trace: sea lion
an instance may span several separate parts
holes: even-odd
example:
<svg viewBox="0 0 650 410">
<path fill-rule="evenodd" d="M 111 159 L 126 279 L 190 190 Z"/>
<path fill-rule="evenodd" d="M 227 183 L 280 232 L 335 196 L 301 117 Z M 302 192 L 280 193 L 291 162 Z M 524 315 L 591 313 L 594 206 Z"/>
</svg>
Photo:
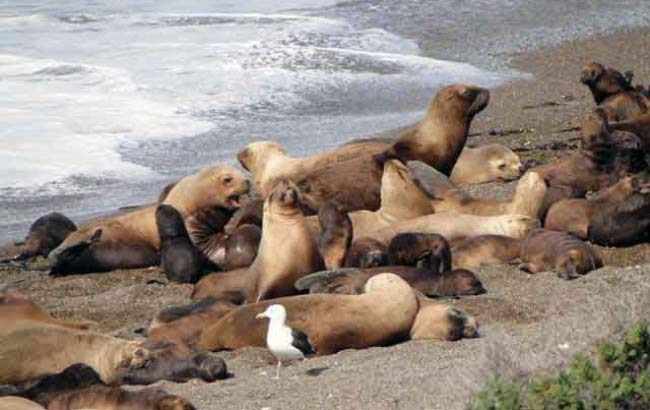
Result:
<svg viewBox="0 0 650 410">
<path fill-rule="evenodd" d="M 531 273 L 554 270 L 560 278 L 571 280 L 603 266 L 601 258 L 593 248 L 581 240 L 567 233 L 542 229 L 537 229 L 530 232 L 521 242 L 521 251 L 522 269 Z"/>
<path fill-rule="evenodd" d="M 162 204 L 157 207 L 155 216 L 158 231 L 160 235 L 160 251 L 161 269 L 165 275 L 169 280 L 181 283 L 194 283 L 198 280 L 202 270 L 203 262 L 201 255 L 190 239 L 185 226 L 182 215 L 171 205 Z"/>
<path fill-rule="evenodd" d="M 648 159 L 646 159 L 646 153 L 650 145 L 650 138 L 647 145 L 643 138 L 643 134 L 639 135 L 626 129 L 639 131 L 641 129 L 632 124 L 643 124 L 643 119 L 637 123 L 637 117 L 633 120 L 610 124 L 604 111 L 600 108 L 596 108 L 592 112 L 585 120 L 581 126 L 580 133 L 581 145 L 582 149 L 606 157 L 606 155 L 619 157 L 618 161 L 629 163 L 632 169 L 641 169 L 648 166 Z M 612 155 L 610 152 L 616 152 Z"/>
<path fill-rule="evenodd" d="M 489 234 L 503 235 L 515 238 L 521 238 L 531 229 L 539 225 L 537 220 L 526 216 L 520 215 L 480 216 L 466 214 L 444 213 L 438 213 L 403 221 L 398 221 L 387 227 L 368 232 L 366 235 L 374 238 L 385 244 L 389 243 L 392 238 L 401 233 L 415 232 L 424 233 L 439 233 L 452 243 L 460 239 L 473 236 Z"/>
<path fill-rule="evenodd" d="M 372 238 L 366 237 L 355 239 L 348 251 L 344 266 L 347 267 L 368 268 L 388 265 L 388 249 L 386 245 Z"/>
<path fill-rule="evenodd" d="M 194 346 L 200 337 L 207 323 L 215 322 L 242 302 L 236 295 L 231 295 L 230 299 L 216 299 L 212 297 L 208 297 L 194 301 L 188 305 L 167 308 L 158 313 L 147 329 L 146 335 L 149 340 L 166 341 L 170 341 L 188 346 Z"/>
<path fill-rule="evenodd" d="M 287 181 L 280 181 L 267 198 L 264 205 L 262 236 L 257 256 L 246 274 L 248 279 L 246 298 L 247 302 L 251 303 L 266 299 L 296 294 L 293 283 L 303 275 L 325 268 L 315 239 L 306 224 L 305 219 L 300 208 L 301 196 L 300 192 L 294 183 Z"/>
<path fill-rule="evenodd" d="M 318 247 L 326 268 L 331 269 L 342 267 L 344 265 L 353 236 L 352 223 L 345 208 L 335 201 L 329 201 L 319 210 L 318 219 L 321 228 L 319 238 Z"/>
<path fill-rule="evenodd" d="M 589 88 L 596 104 L 599 105 L 608 98 L 617 94 L 635 90 L 626 78 L 617 70 L 610 68 L 605 68 L 601 63 L 591 62 L 584 66 L 581 72 L 580 81 Z"/>
<path fill-rule="evenodd" d="M 134 391 L 106 386 L 94 386 L 79 390 L 56 395 L 48 402 L 48 410 L 96 409 L 109 410 L 196 410 L 194 406 L 185 398 L 168 393 L 163 389 L 152 387 Z"/>
<path fill-rule="evenodd" d="M 38 322 L 56 325 L 73 329 L 86 330 L 92 327 L 95 323 L 87 321 L 73 321 L 53 318 L 50 314 L 32 302 L 27 296 L 12 288 L 5 287 L 0 289 L 0 316 L 5 320 L 16 320 L 25 319 Z"/>
<path fill-rule="evenodd" d="M 200 347 L 210 350 L 236 349 L 247 346 L 266 346 L 267 323 L 255 319 L 256 315 L 261 314 L 270 304 L 282 304 L 287 312 L 287 325 L 308 335 L 309 341 L 318 355 L 331 354 L 343 349 L 353 348 L 358 349 L 395 343 L 407 338 L 418 310 L 417 297 L 409 285 L 396 275 L 382 274 L 372 278 L 365 284 L 365 293 L 361 295 L 301 295 L 270 300 L 242 306 L 229 313 L 205 331 L 199 343 Z"/>
<path fill-rule="evenodd" d="M 452 260 L 449 244 L 443 236 L 436 234 L 410 233 L 401 233 L 392 238 L 388 247 L 389 261 L 391 265 L 404 265 L 420 267 L 429 267 L 434 270 L 440 272 L 451 270 Z"/>
<path fill-rule="evenodd" d="M 439 90 L 430 105 L 426 117 L 418 126 L 402 135 L 385 151 L 377 158 L 382 162 L 388 159 L 398 159 L 404 163 L 410 160 L 419 160 L 435 168 L 444 174 L 449 176 L 466 142 L 470 125 L 475 115 L 482 111 L 488 105 L 490 93 L 487 89 L 465 84 L 453 84 Z"/>
<path fill-rule="evenodd" d="M 588 199 L 568 199 L 557 202 L 550 209 L 546 217 L 544 227 L 550 230 L 566 231 L 575 235 L 580 238 L 603 246 L 626 246 L 646 242 L 650 237 L 650 178 L 646 175 L 636 175 L 624 178 L 614 185 L 599 191 Z"/>
<path fill-rule="evenodd" d="M 27 399 L 21 397 L 11 396 L 5 397 L 0 397 L 0 409 L 11 410 L 46 410 L 45 408 L 34 402 Z"/>
<path fill-rule="evenodd" d="M 488 144 L 475 148 L 465 147 L 461 152 L 456 164 L 453 168 L 450 178 L 451 182 L 455 184 L 477 184 L 498 181 L 510 181 L 519 178 L 525 168 L 518 155 L 509 148 L 500 144 Z"/>
<path fill-rule="evenodd" d="M 211 297 L 217 300 L 225 299 L 230 300 L 236 300 L 235 304 L 240 304 L 244 302 L 246 298 L 246 293 L 248 282 L 248 269 L 244 268 L 240 268 L 231 271 L 207 274 L 195 285 L 191 296 L 192 300 L 199 300 L 207 297 Z"/>
<path fill-rule="evenodd" d="M 157 228 L 155 214 L 156 204 L 141 209 L 99 221 L 71 233 L 48 257 L 52 266 L 51 273 L 55 275 L 78 273 L 110 271 L 114 269 L 144 267 L 158 264 L 157 254 L 160 244 L 160 236 Z M 194 174 L 182 179 L 171 189 L 164 202 L 176 208 L 184 218 L 200 209 L 218 206 L 231 209 L 238 207 L 240 196 L 248 192 L 249 184 L 239 171 L 227 165 L 215 165 L 201 170 Z"/>
<path fill-rule="evenodd" d="M 633 133 L 640 139 L 646 151 L 650 151 L 650 113 L 646 113 L 627 120 L 609 123 L 607 127 L 614 131 L 621 131 Z"/>
<path fill-rule="evenodd" d="M 16 259 L 22 260 L 37 256 L 41 256 L 45 257 L 62 242 L 69 234 L 77 229 L 76 225 L 68 218 L 63 214 L 56 212 L 52 212 L 38 218 L 29 228 L 29 232 L 25 240 L 25 244 L 20 254 Z"/>
<path fill-rule="evenodd" d="M 363 294 L 366 282 L 371 278 L 385 272 L 390 272 L 400 277 L 408 283 L 412 288 L 425 295 L 433 297 L 450 297 L 476 295 L 487 293 L 480 281 L 473 272 L 463 269 L 452 270 L 441 272 L 432 266 L 421 267 L 401 266 L 384 266 L 378 268 L 362 269 L 348 268 L 331 270 L 313 273 L 298 280 L 295 285 L 298 290 L 312 293 L 356 294 Z"/>
<path fill-rule="evenodd" d="M 262 228 L 264 199 L 252 198 L 234 213 L 223 230 L 228 234 L 234 233 L 232 232 L 240 226 L 245 225 L 254 225 Z"/>
<path fill-rule="evenodd" d="M 455 269 L 461 268 L 468 269 L 476 268 L 485 265 L 507 263 L 520 257 L 520 240 L 502 235 L 481 235 L 468 238 L 454 246 L 452 250 L 452 264 Z"/>
<path fill-rule="evenodd" d="M 418 294 L 418 299 L 419 307 L 417 315 L 410 332 L 410 338 L 413 340 L 432 339 L 437 340 L 456 341 L 462 338 L 474 338 L 479 337 L 479 325 L 475 318 L 469 315 L 457 308 L 428 298 L 422 294 Z"/>
</svg>

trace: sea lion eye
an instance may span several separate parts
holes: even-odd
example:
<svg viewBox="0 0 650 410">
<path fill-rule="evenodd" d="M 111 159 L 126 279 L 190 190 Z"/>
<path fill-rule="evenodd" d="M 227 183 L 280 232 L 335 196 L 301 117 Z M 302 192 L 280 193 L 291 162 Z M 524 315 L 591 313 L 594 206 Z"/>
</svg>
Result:
<svg viewBox="0 0 650 410">
<path fill-rule="evenodd" d="M 233 180 L 233 177 L 229 175 L 227 175 L 222 178 L 222 183 L 228 185 L 226 184 L 230 184 Z"/>
<path fill-rule="evenodd" d="M 506 164 L 504 163 L 502 163 L 498 165 L 498 169 L 500 170 L 504 170 L 506 168 Z"/>
<path fill-rule="evenodd" d="M 465 99 L 469 99 L 472 98 L 474 93 L 472 89 L 466 88 L 460 94 L 461 97 Z"/>
</svg>

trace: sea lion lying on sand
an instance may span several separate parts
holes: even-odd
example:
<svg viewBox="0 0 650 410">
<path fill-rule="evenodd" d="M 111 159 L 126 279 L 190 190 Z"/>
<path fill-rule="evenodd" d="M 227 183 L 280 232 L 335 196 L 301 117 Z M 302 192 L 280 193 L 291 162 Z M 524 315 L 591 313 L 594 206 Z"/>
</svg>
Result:
<svg viewBox="0 0 650 410">
<path fill-rule="evenodd" d="M 485 265 L 507 263 L 520 257 L 520 240 L 502 235 L 481 235 L 468 238 L 453 247 L 452 252 L 453 268 L 457 269 L 461 268 L 468 269 L 476 268 Z"/>
<path fill-rule="evenodd" d="M 217 300 L 225 299 L 230 300 L 234 300 L 236 304 L 244 303 L 246 299 L 246 291 L 248 283 L 248 268 L 241 268 L 230 271 L 214 273 L 209 274 L 205 276 L 195 285 L 191 296 L 192 300 L 199 300 L 207 297 L 211 297 Z"/>
<path fill-rule="evenodd" d="M 571 232 L 578 237 L 600 245 L 609 246 L 623 246 L 646 242 L 650 239 L 650 178 L 646 175 L 638 175 L 624 178 L 614 185 L 599 191 L 588 199 L 568 199 L 555 203 L 550 209 L 544 223 L 545 229 Z"/>
<path fill-rule="evenodd" d="M 354 240 L 348 251 L 345 263 L 345 267 L 370 268 L 388 265 L 388 253 L 387 246 L 373 238 L 365 237 Z"/>
<path fill-rule="evenodd" d="M 209 350 L 235 349 L 247 346 L 266 346 L 266 338 L 267 324 L 254 318 L 272 304 L 282 304 L 287 312 L 287 325 L 306 334 L 315 351 L 320 355 L 331 354 L 343 349 L 353 348 L 357 349 L 394 343 L 407 338 L 418 311 L 418 303 L 416 295 L 407 283 L 396 275 L 382 274 L 372 278 L 366 283 L 364 295 L 303 295 L 281 298 L 242 306 L 229 313 L 205 331 L 199 345 Z"/>
<path fill-rule="evenodd" d="M 122 268 L 144 267 L 158 264 L 158 251 L 160 243 L 160 236 L 157 228 L 155 215 L 156 204 L 94 223 L 70 234 L 48 257 L 52 265 L 51 274 L 62 275 L 73 273 L 99 272 Z M 248 192 L 249 183 L 239 171 L 227 165 L 216 165 L 204 169 L 190 176 L 182 178 L 171 190 L 163 202 L 176 208 L 184 218 L 200 209 L 218 206 L 231 209 L 238 207 L 240 196 Z"/>
<path fill-rule="evenodd" d="M 542 229 L 537 229 L 530 232 L 521 242 L 521 259 L 523 263 L 520 268 L 532 273 L 554 270 L 560 278 L 571 280 L 603 266 L 601 258 L 593 248 L 581 240 L 567 233 Z"/>
<path fill-rule="evenodd" d="M 524 167 L 518 155 L 506 146 L 499 144 L 489 144 L 475 148 L 465 147 L 462 151 L 454 167 L 450 176 L 451 182 L 455 184 L 475 184 L 498 181 L 509 181 L 517 179 L 522 174 Z"/>
<path fill-rule="evenodd" d="M 32 257 L 41 256 L 45 257 L 62 242 L 69 234 L 77 229 L 76 225 L 68 218 L 63 214 L 56 212 L 52 212 L 38 218 L 30 227 L 21 254 L 15 259 L 22 260 L 27 259 Z"/>
<path fill-rule="evenodd" d="M 410 338 L 413 340 L 430 339 L 451 341 L 455 341 L 465 338 L 474 338 L 479 337 L 479 325 L 475 318 L 466 314 L 458 308 L 430 299 L 419 293 L 418 296 L 419 310 L 410 332 Z"/>
<path fill-rule="evenodd" d="M 444 272 L 451 269 L 451 254 L 449 244 L 443 236 L 436 234 L 410 233 L 402 233 L 392 238 L 388 247 L 389 261 L 391 265 L 401 265 L 421 267 L 429 267 L 438 272 Z"/>
</svg>

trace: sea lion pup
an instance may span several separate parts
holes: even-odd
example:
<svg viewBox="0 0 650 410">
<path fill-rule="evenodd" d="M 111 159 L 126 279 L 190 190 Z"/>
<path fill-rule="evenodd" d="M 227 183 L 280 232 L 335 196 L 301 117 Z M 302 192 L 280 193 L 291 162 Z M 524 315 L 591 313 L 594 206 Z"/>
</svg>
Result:
<svg viewBox="0 0 650 410">
<path fill-rule="evenodd" d="M 300 192 L 294 183 L 287 181 L 280 181 L 265 201 L 262 234 L 261 240 L 257 256 L 246 274 L 247 278 L 246 301 L 251 303 L 270 298 L 292 295 L 296 293 L 293 284 L 297 279 L 306 274 L 323 269 L 324 264 L 316 242 L 306 223 L 300 207 L 301 198 Z"/>
<path fill-rule="evenodd" d="M 28 299 L 25 295 L 18 291 L 9 287 L 0 287 L 0 315 L 5 320 L 27 320 L 56 325 L 73 329 L 86 330 L 92 327 L 95 323 L 87 321 L 72 321 L 53 318 L 51 315 Z"/>
<path fill-rule="evenodd" d="M 626 78 L 617 70 L 610 68 L 606 68 L 601 64 L 595 62 L 591 62 L 584 66 L 581 72 L 580 81 L 589 88 L 596 104 L 599 105 L 606 99 L 614 95 L 628 91 L 633 91 L 635 90 Z"/>
<path fill-rule="evenodd" d="M 345 208 L 340 204 L 335 201 L 328 201 L 319 211 L 318 216 L 318 220 L 321 227 L 319 238 L 318 247 L 326 268 L 331 269 L 343 267 L 351 244 L 353 233 L 352 223 Z"/>
<path fill-rule="evenodd" d="M 632 133 L 639 137 L 646 151 L 650 151 L 650 113 L 646 113 L 630 119 L 616 122 L 609 123 L 608 126 L 612 131 L 623 131 Z"/>
<path fill-rule="evenodd" d="M 482 111 L 488 104 L 490 94 L 487 89 L 465 84 L 453 84 L 439 90 L 430 105 L 426 116 L 417 127 L 408 131 L 403 135 L 378 157 L 381 162 L 393 158 L 398 159 L 405 163 L 410 160 L 419 160 L 435 168 L 444 174 L 449 176 L 466 142 L 471 122 L 476 114 Z"/>
<path fill-rule="evenodd" d="M 499 144 L 490 144 L 474 148 L 465 147 L 462 151 L 454 167 L 450 176 L 451 182 L 455 184 L 477 184 L 498 181 L 510 181 L 519 178 L 523 171 L 524 167 L 518 155 L 506 146 Z"/>
<path fill-rule="evenodd" d="M 563 200 L 554 204 L 548 212 L 544 225 L 546 229 L 553 230 L 566 231 L 593 243 L 606 246 L 625 246 L 646 242 L 650 236 L 650 178 L 646 175 L 637 175 L 630 177 L 625 177 L 613 186 L 599 191 L 588 199 L 573 199 Z"/>
<path fill-rule="evenodd" d="M 368 232 L 366 235 L 378 240 L 385 244 L 389 243 L 392 238 L 401 233 L 415 232 L 424 233 L 436 233 L 440 234 L 453 244 L 455 241 L 473 236 L 491 234 L 509 236 L 515 238 L 521 238 L 531 229 L 539 225 L 539 220 L 522 215 L 479 216 L 467 214 L 443 213 L 438 213 L 404 221 L 398 221 L 387 227 Z"/>
<path fill-rule="evenodd" d="M 477 295 L 487 293 L 481 282 L 474 273 L 464 269 L 452 270 L 441 272 L 430 266 L 422 267 L 398 266 L 385 266 L 377 268 L 363 269 L 348 268 L 331 270 L 313 273 L 298 280 L 295 285 L 298 290 L 313 293 L 347 294 L 351 295 L 363 293 L 365 284 L 370 278 L 387 271 L 399 276 L 408 283 L 412 288 L 425 295 L 435 297 L 451 297 Z"/>
<path fill-rule="evenodd" d="M 389 261 L 391 265 L 403 265 L 421 267 L 429 267 L 434 270 L 440 272 L 444 272 L 450 270 L 452 265 L 452 256 L 450 250 L 449 244 L 443 236 L 436 234 L 408 233 L 403 233 L 392 238 L 388 247 Z"/>
<path fill-rule="evenodd" d="M 235 295 L 230 295 L 230 298 L 216 299 L 212 297 L 208 297 L 194 301 L 188 305 L 167 308 L 158 313 L 147 329 L 146 335 L 149 340 L 170 341 L 188 346 L 195 346 L 207 323 L 215 322 L 241 303 L 241 299 Z"/>
<path fill-rule="evenodd" d="M 634 118 L 633 120 L 624 121 L 610 124 L 606 116 L 605 111 L 601 108 L 595 108 L 585 120 L 581 126 L 580 133 L 581 146 L 583 150 L 595 152 L 609 150 L 615 150 L 622 153 L 626 153 L 633 159 L 635 154 L 638 161 L 645 161 L 644 155 L 646 150 L 650 147 L 650 134 L 647 145 L 641 136 L 637 135 L 634 131 L 640 132 L 640 128 L 634 126 L 628 127 L 632 124 L 642 124 L 644 120 L 643 116 Z M 629 127 L 630 131 L 624 129 Z"/>
<path fill-rule="evenodd" d="M 236 304 L 240 304 L 245 302 L 248 282 L 248 269 L 244 268 L 240 268 L 231 271 L 214 273 L 209 274 L 205 276 L 195 285 L 191 296 L 192 300 L 199 300 L 208 297 L 212 297 L 217 300 L 224 299 L 233 300 L 237 300 Z"/>
<path fill-rule="evenodd" d="M 388 249 L 386 245 L 372 238 L 367 237 L 363 237 L 355 240 L 349 248 L 345 262 L 345 267 L 368 268 L 383 266 L 388 265 Z"/>
<path fill-rule="evenodd" d="M 256 315 L 262 313 L 270 304 L 282 304 L 287 310 L 287 325 L 308 335 L 309 341 L 318 355 L 331 354 L 343 349 L 353 348 L 358 349 L 395 343 L 407 338 L 418 310 L 417 297 L 409 285 L 404 280 L 393 274 L 382 274 L 372 278 L 365 284 L 365 293 L 361 295 L 301 295 L 270 300 L 242 306 L 229 313 L 205 331 L 199 343 L 200 347 L 213 351 L 235 349 L 247 346 L 266 346 L 267 323 L 255 319 Z"/>
<path fill-rule="evenodd" d="M 500 264 L 512 261 L 520 257 L 520 240 L 505 236 L 499 235 L 481 235 L 468 238 L 454 246 L 452 250 L 452 263 L 454 270 L 459 268 L 470 269 L 491 264 Z"/>
<path fill-rule="evenodd" d="M 134 391 L 106 386 L 92 386 L 87 388 L 56 395 L 48 402 L 48 410 L 96 409 L 101 410 L 196 410 L 194 406 L 185 398 L 168 393 L 163 389 L 152 387 Z"/>
<path fill-rule="evenodd" d="M 108 271 L 120 268 L 129 268 L 144 267 L 158 264 L 158 251 L 160 244 L 160 236 L 157 228 L 155 214 L 156 204 L 141 209 L 96 222 L 70 234 L 48 257 L 52 265 L 51 273 L 55 275 Z M 238 207 L 240 196 L 248 192 L 249 184 L 241 172 L 227 165 L 216 165 L 201 170 L 194 174 L 182 179 L 171 189 L 164 202 L 176 208 L 184 218 L 200 209 L 216 206 L 232 209 Z"/>
<path fill-rule="evenodd" d="M 479 337 L 479 325 L 475 318 L 469 315 L 457 308 L 428 298 L 420 293 L 416 292 L 418 298 L 419 310 L 410 332 L 410 338 L 413 340 L 430 339 L 451 341 L 455 341 L 465 338 L 474 338 Z"/>
<path fill-rule="evenodd" d="M 68 218 L 63 214 L 56 212 L 52 212 L 38 218 L 29 228 L 29 232 L 25 240 L 25 244 L 20 255 L 15 259 L 22 260 L 27 259 L 32 257 L 41 256 L 45 257 L 62 242 L 69 234 L 77 229 L 76 225 Z"/>
<path fill-rule="evenodd" d="M 531 273 L 554 270 L 560 278 L 571 280 L 603 266 L 600 256 L 593 248 L 581 240 L 567 233 L 542 229 L 537 229 L 530 232 L 521 242 L 521 251 L 522 269 Z"/>
<path fill-rule="evenodd" d="M 172 281 L 183 283 L 195 283 L 199 278 L 202 268 L 203 262 L 200 254 L 190 239 L 187 232 L 182 216 L 172 205 L 162 204 L 156 208 L 156 222 L 160 238 L 160 249 L 161 269 L 167 278 Z"/>
</svg>

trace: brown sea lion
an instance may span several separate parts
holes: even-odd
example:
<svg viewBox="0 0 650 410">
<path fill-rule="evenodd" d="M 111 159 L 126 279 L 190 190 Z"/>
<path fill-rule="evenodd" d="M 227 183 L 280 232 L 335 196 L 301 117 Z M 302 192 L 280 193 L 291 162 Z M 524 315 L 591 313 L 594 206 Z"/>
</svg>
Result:
<svg viewBox="0 0 650 410">
<path fill-rule="evenodd" d="M 352 223 L 345 208 L 335 201 L 329 201 L 319 210 L 318 219 L 321 228 L 319 238 L 318 247 L 326 268 L 331 269 L 343 267 L 350 247 L 353 235 L 352 227 Z"/>
<path fill-rule="evenodd" d="M 421 267 L 428 267 L 439 272 L 444 272 L 451 269 L 452 259 L 449 244 L 443 236 L 436 234 L 409 233 L 405 233 L 399 234 L 392 238 L 388 247 L 389 261 L 391 265 L 403 265 Z"/>
<path fill-rule="evenodd" d="M 223 230 L 228 234 L 234 233 L 232 232 L 240 226 L 245 225 L 254 225 L 262 228 L 264 199 L 254 198 L 248 201 L 239 209 L 234 213 Z"/>
<path fill-rule="evenodd" d="M 388 249 L 386 245 L 372 238 L 366 237 L 362 237 L 355 240 L 354 241 L 349 248 L 344 267 L 368 268 L 388 265 Z"/>
<path fill-rule="evenodd" d="M 596 104 L 599 105 L 609 97 L 628 91 L 634 91 L 634 87 L 629 82 L 619 71 L 611 68 L 606 68 L 601 64 L 595 62 L 591 62 L 584 66 L 581 72 L 580 81 L 589 87 Z"/>
<path fill-rule="evenodd" d="M 545 271 L 555 271 L 560 278 L 571 280 L 603 266 L 600 256 L 593 248 L 581 240 L 567 233 L 542 229 L 537 229 L 530 232 L 521 242 L 521 259 L 523 263 L 520 267 L 528 272 L 535 273 Z"/>
<path fill-rule="evenodd" d="M 454 167 L 450 176 L 451 182 L 455 184 L 477 184 L 498 181 L 510 181 L 519 178 L 525 168 L 518 155 L 506 146 L 499 144 L 488 144 L 475 148 L 465 147 L 462 151 Z"/>
<path fill-rule="evenodd" d="M 297 281 L 295 285 L 298 290 L 314 293 L 357 294 L 363 294 L 366 282 L 371 278 L 385 272 L 390 272 L 400 277 L 408 283 L 412 288 L 425 295 L 433 297 L 448 297 L 478 295 L 485 293 L 486 291 L 481 282 L 474 273 L 464 269 L 452 270 L 441 272 L 432 267 L 390 266 L 376 268 L 362 269 L 351 268 L 339 269 L 317 272 L 306 276 Z"/>
<path fill-rule="evenodd" d="M 237 300 L 237 304 L 243 303 L 246 298 L 246 291 L 248 283 L 248 268 L 241 268 L 230 271 L 214 273 L 209 274 L 205 276 L 195 285 L 191 296 L 192 300 L 199 300 L 207 297 L 211 297 L 217 300 L 225 299 L 230 300 Z"/>
<path fill-rule="evenodd" d="M 247 272 L 248 283 L 247 287 L 246 300 L 251 303 L 266 299 L 291 295 L 296 293 L 293 285 L 296 280 L 306 274 L 323 269 L 324 264 L 315 239 L 307 226 L 305 219 L 300 208 L 301 196 L 296 185 L 288 181 L 280 181 L 265 201 L 262 236 L 257 256 Z"/>
<path fill-rule="evenodd" d="M 158 231 L 160 235 L 160 250 L 161 270 L 169 280 L 182 283 L 196 283 L 200 276 L 203 266 L 203 259 L 200 253 L 190 239 L 181 215 L 172 205 L 162 204 L 157 207 L 155 216 Z"/>
<path fill-rule="evenodd" d="M 73 329 L 86 330 L 92 327 L 95 323 L 87 321 L 72 321 L 54 318 L 44 310 L 35 304 L 26 296 L 20 292 L 9 287 L 2 287 L 0 290 L 0 316 L 5 320 L 27 320 L 56 325 Z"/>
<path fill-rule="evenodd" d="M 520 240 L 505 236 L 499 235 L 481 235 L 468 238 L 454 246 L 452 250 L 452 264 L 455 269 L 461 268 L 468 269 L 476 268 L 485 265 L 507 263 L 520 257 Z"/>
<path fill-rule="evenodd" d="M 646 175 L 638 175 L 624 178 L 614 185 L 599 191 L 588 199 L 567 199 L 556 203 L 550 208 L 543 227 L 550 230 L 566 231 L 593 243 L 606 246 L 626 246 L 646 242 L 650 237 L 650 178 Z"/>
<path fill-rule="evenodd" d="M 147 330 L 146 335 L 149 340 L 166 341 L 170 341 L 188 346 L 194 346 L 198 341 L 207 323 L 215 322 L 242 302 L 236 295 L 231 295 L 231 299 L 216 299 L 212 297 L 208 297 L 194 301 L 189 305 L 165 308 L 157 314 Z"/>
<path fill-rule="evenodd" d="M 474 338 L 479 337 L 479 325 L 475 318 L 466 314 L 458 308 L 430 299 L 423 295 L 418 294 L 419 310 L 410 332 L 410 338 L 413 340 L 430 339 L 452 341 L 460 340 L 462 338 Z"/>
<path fill-rule="evenodd" d="M 76 225 L 68 218 L 64 215 L 57 212 L 52 212 L 40 217 L 30 226 L 28 235 L 25 240 L 25 244 L 20 254 L 17 259 L 22 260 L 37 256 L 41 256 L 45 257 L 62 242 L 69 234 L 77 229 Z"/>
<path fill-rule="evenodd" d="M 632 133 L 639 137 L 646 151 L 650 151 L 650 113 L 646 113 L 627 120 L 608 123 L 609 128 L 614 131 L 623 131 Z"/>
<path fill-rule="evenodd" d="M 631 130 L 641 131 L 640 129 L 632 124 L 643 124 L 643 117 L 637 117 L 632 120 L 615 123 L 610 124 L 603 109 L 596 107 L 585 120 L 581 126 L 580 132 L 581 148 L 585 150 L 597 153 L 599 151 L 604 152 L 607 150 L 617 151 L 617 155 L 625 155 L 630 157 L 630 161 L 635 160 L 643 165 L 637 165 L 643 167 L 646 161 L 645 156 L 645 152 L 650 146 L 650 138 L 647 145 L 644 141 L 642 137 L 633 132 L 625 130 L 629 125 Z M 641 118 L 641 122 L 636 120 Z"/>
<path fill-rule="evenodd" d="M 99 221 L 72 233 L 48 256 L 52 267 L 51 273 L 57 275 L 65 274 L 108 271 L 119 268 L 130 268 L 151 266 L 158 263 L 157 253 L 160 245 L 160 236 L 157 228 L 155 214 L 156 204 L 141 209 Z M 175 207 L 184 218 L 200 209 L 218 206 L 231 209 L 239 206 L 239 197 L 247 192 L 250 184 L 238 170 L 226 165 L 216 165 L 204 169 L 190 176 L 183 178 L 171 189 L 164 202 Z"/>
<path fill-rule="evenodd" d="M 366 284 L 364 295 L 303 295 L 281 298 L 242 306 L 229 313 L 205 331 L 199 345 L 203 348 L 210 350 L 236 349 L 247 346 L 266 346 L 267 323 L 255 319 L 256 315 L 261 314 L 270 304 L 282 304 L 287 312 L 287 325 L 308 335 L 309 341 L 319 355 L 330 354 L 343 349 L 353 348 L 357 349 L 394 343 L 405 339 L 408 335 L 418 310 L 417 297 L 409 285 L 396 275 L 385 274 L 372 277 Z"/>
<path fill-rule="evenodd" d="M 48 402 L 48 410 L 96 409 L 101 410 L 197 410 L 186 398 L 171 394 L 160 388 L 147 388 L 134 391 L 106 386 L 94 386 L 79 390 L 56 395 Z"/>
<path fill-rule="evenodd" d="M 476 114 L 482 111 L 488 104 L 490 95 L 487 89 L 464 84 L 453 84 L 439 90 L 430 105 L 425 119 L 415 128 L 406 132 L 384 152 L 379 157 L 380 161 L 395 158 L 405 163 L 410 160 L 419 160 L 435 168 L 444 174 L 449 176 L 465 144 L 471 122 Z"/>
</svg>

